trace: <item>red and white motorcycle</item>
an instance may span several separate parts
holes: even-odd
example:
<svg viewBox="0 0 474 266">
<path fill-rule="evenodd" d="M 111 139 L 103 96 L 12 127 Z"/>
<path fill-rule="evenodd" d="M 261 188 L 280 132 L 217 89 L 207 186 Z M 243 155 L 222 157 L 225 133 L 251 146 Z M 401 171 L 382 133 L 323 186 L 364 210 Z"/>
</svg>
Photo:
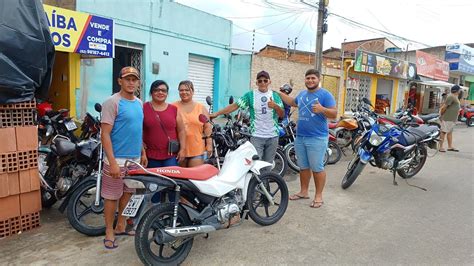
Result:
<svg viewBox="0 0 474 266">
<path fill-rule="evenodd" d="M 177 265 L 184 261 L 190 252 L 195 236 L 230 227 L 241 223 L 241 218 L 250 216 L 252 220 L 261 225 L 271 225 L 277 222 L 283 217 L 288 205 L 288 189 L 286 184 L 280 176 L 270 171 L 261 172 L 262 168 L 271 167 L 269 163 L 259 160 L 256 149 L 249 141 L 232 148 L 226 155 L 220 172 L 216 167 L 206 164 L 194 168 L 167 167 L 147 169 L 138 164 L 128 160 L 126 166 L 138 167 L 138 169 L 130 170 L 124 180 L 127 186 L 135 188 L 140 194 L 133 195 L 123 212 L 124 216 L 135 217 L 136 230 L 135 243 L 136 251 L 141 261 L 146 265 L 167 264 Z M 208 122 L 207 117 L 200 117 L 202 122 Z"/>
</svg>

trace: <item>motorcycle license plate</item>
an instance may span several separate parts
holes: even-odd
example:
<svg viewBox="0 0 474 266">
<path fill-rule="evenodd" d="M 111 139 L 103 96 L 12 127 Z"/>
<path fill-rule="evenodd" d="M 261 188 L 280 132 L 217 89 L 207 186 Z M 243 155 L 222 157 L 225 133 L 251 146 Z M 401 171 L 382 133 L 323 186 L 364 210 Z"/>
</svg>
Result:
<svg viewBox="0 0 474 266">
<path fill-rule="evenodd" d="M 73 122 L 75 121 L 70 120 L 70 121 L 65 122 L 65 125 L 68 131 L 71 131 L 77 129 L 77 125 Z"/>
<path fill-rule="evenodd" d="M 123 216 L 131 217 L 135 217 L 143 201 L 144 197 L 144 195 L 132 195 L 125 208 L 122 213 Z"/>
</svg>

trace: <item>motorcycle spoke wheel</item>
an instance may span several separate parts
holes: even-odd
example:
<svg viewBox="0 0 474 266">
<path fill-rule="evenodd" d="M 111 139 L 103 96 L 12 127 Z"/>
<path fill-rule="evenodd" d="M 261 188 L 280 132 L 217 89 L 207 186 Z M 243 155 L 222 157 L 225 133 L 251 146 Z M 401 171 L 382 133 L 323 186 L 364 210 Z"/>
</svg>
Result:
<svg viewBox="0 0 474 266">
<path fill-rule="evenodd" d="M 249 189 L 247 199 L 247 205 L 250 217 L 257 223 L 261 225 L 270 225 L 276 223 L 285 213 L 288 203 L 288 188 L 282 178 L 274 173 L 265 173 L 259 177 L 263 185 L 272 198 L 274 203 L 273 206 L 267 197 L 266 197 L 264 192 L 256 178 L 253 178 L 249 184 Z"/>
<path fill-rule="evenodd" d="M 427 157 L 427 150 L 425 146 L 421 146 L 407 156 L 409 157 L 414 156 L 415 158 L 410 162 L 408 166 L 404 168 L 398 169 L 397 172 L 402 178 L 410 178 L 416 175 L 423 167 L 426 161 Z"/>
</svg>

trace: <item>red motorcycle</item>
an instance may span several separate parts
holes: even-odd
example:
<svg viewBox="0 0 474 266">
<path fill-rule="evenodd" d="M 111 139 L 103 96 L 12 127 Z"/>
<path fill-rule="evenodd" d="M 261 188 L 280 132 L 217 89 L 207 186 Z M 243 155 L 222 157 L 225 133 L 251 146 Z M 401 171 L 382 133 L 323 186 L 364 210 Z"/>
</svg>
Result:
<svg viewBox="0 0 474 266">
<path fill-rule="evenodd" d="M 469 106 L 465 106 L 460 110 L 458 118 L 460 120 L 458 121 L 463 121 L 465 118 L 465 122 L 468 127 L 470 127 L 474 126 L 474 108 L 468 107 Z"/>
</svg>

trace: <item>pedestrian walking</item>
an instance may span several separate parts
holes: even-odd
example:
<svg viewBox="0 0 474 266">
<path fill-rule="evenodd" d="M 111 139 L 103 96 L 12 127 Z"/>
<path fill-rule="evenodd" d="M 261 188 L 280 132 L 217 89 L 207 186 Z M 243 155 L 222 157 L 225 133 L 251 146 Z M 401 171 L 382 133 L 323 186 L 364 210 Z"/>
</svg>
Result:
<svg viewBox="0 0 474 266">
<path fill-rule="evenodd" d="M 250 132 L 252 136 L 250 141 L 255 147 L 260 158 L 265 161 L 272 163 L 275 157 L 278 145 L 278 119 L 284 117 L 283 103 L 278 93 L 269 89 L 271 82 L 269 73 L 265 71 L 260 71 L 256 77 L 256 84 L 258 89 L 250 91 L 246 93 L 234 103 L 210 115 L 213 118 L 236 111 L 238 108 L 250 110 Z"/>
<path fill-rule="evenodd" d="M 454 85 L 451 89 L 451 93 L 447 96 L 445 101 L 440 109 L 441 128 L 440 139 L 440 143 L 439 152 L 445 152 L 447 151 L 443 148 L 445 137 L 447 137 L 448 145 L 448 151 L 459 152 L 459 150 L 453 146 L 453 131 L 457 121 L 459 113 L 460 107 L 459 95 L 461 90 L 460 86 Z"/>
<path fill-rule="evenodd" d="M 301 91 L 295 98 L 289 96 L 282 93 L 280 95 L 283 101 L 290 106 L 298 107 L 298 115 L 295 144 L 295 149 L 298 165 L 300 168 L 300 191 L 290 196 L 290 200 L 309 199 L 309 185 L 311 176 L 313 176 L 316 189 L 316 193 L 309 207 L 318 208 L 323 205 L 323 191 L 326 180 L 326 174 L 324 170 L 324 158 L 328 145 L 328 124 L 327 119 L 337 119 L 337 113 L 335 100 L 331 93 L 323 88 L 319 87 L 320 77 L 320 73 L 314 69 L 309 69 L 305 74 L 305 82 L 306 90 Z"/>
<path fill-rule="evenodd" d="M 118 247 L 115 236 L 119 235 L 134 235 L 134 232 L 126 232 L 126 218 L 122 216 L 122 212 L 134 191 L 126 186 L 122 179 L 124 175 L 125 171 L 124 165 L 127 160 L 132 160 L 146 165 L 146 156 L 142 144 L 143 109 L 141 101 L 134 94 L 140 83 L 140 76 L 138 70 L 132 67 L 123 67 L 119 74 L 118 83 L 120 86 L 120 91 L 114 94 L 102 104 L 102 117 L 101 124 L 102 132 L 101 139 L 105 154 L 103 165 L 101 195 L 104 199 L 104 216 L 106 228 L 106 235 L 103 241 L 105 248 L 110 249 L 114 249 Z M 114 220 L 118 205 L 118 217 L 116 225 L 114 229 Z"/>
<path fill-rule="evenodd" d="M 212 153 L 212 140 L 210 136 L 212 132 L 212 126 L 208 123 L 203 123 L 199 120 L 199 116 L 202 114 L 209 118 L 209 113 L 203 105 L 193 100 L 194 90 L 194 85 L 190 80 L 180 81 L 178 88 L 181 100 L 174 103 L 178 110 L 178 115 L 181 116 L 184 124 L 186 136 L 185 141 L 186 145 L 181 156 L 184 158 L 180 161 L 180 166 L 185 167 L 192 167 L 202 165 L 205 161 Z"/>
<path fill-rule="evenodd" d="M 146 152 L 146 156 L 148 161 L 148 168 L 172 166 L 177 166 L 179 161 L 183 160 L 185 156 L 184 151 L 186 135 L 184 123 L 181 117 L 178 113 L 177 107 L 166 102 L 169 90 L 168 84 L 162 80 L 156 80 L 151 84 L 150 91 L 151 101 L 144 104 L 143 141 Z M 175 145 L 179 143 L 179 146 L 173 147 Z M 175 148 L 179 151 L 171 150 Z"/>
</svg>

